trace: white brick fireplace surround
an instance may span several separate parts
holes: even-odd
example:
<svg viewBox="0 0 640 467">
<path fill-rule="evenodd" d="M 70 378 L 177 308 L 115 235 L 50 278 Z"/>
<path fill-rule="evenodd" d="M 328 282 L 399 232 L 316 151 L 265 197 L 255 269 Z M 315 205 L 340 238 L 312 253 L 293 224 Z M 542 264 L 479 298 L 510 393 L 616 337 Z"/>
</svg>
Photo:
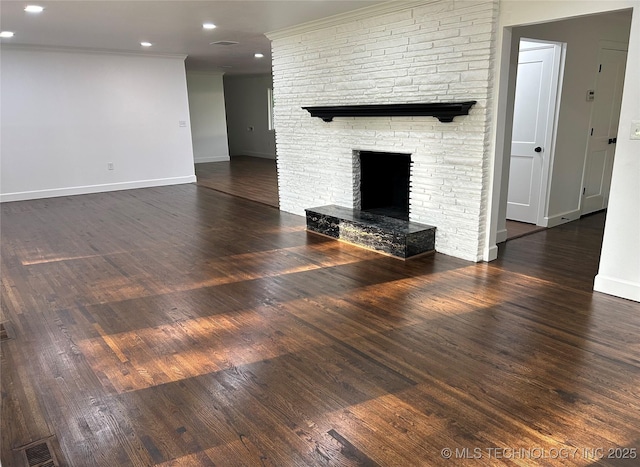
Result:
<svg viewBox="0 0 640 467">
<path fill-rule="evenodd" d="M 356 197 L 353 150 L 377 151 L 412 154 L 410 208 L 410 220 L 437 226 L 436 251 L 472 261 L 482 260 L 490 165 L 489 159 L 492 82 L 498 1 L 437 0 L 390 2 L 354 13 L 269 34 L 272 42 L 276 140 L 281 210 L 304 215 L 304 209 L 331 203 L 353 208 Z M 338 117 L 329 123 L 312 117 L 302 106 L 473 101 L 478 101 L 467 116 L 457 116 L 452 123 L 441 123 L 434 117 Z"/>
</svg>

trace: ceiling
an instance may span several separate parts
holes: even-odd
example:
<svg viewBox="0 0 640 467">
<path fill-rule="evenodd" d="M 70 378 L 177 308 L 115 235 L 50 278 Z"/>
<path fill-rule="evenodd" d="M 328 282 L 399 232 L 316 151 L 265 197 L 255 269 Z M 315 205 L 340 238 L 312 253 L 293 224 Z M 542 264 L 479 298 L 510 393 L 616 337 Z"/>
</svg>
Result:
<svg viewBox="0 0 640 467">
<path fill-rule="evenodd" d="M 14 31 L 15 37 L 1 40 L 3 45 L 8 44 L 37 46 L 82 48 L 156 54 L 183 54 L 188 56 L 186 62 L 187 69 L 203 71 L 223 71 L 229 74 L 254 74 L 271 72 L 271 47 L 264 33 L 351 11 L 384 2 L 367 0 L 245 0 L 215 0 L 183 1 L 144 0 L 132 1 L 110 0 L 23 0 L 0 0 L 0 30 Z M 29 4 L 40 5 L 46 9 L 41 13 L 26 13 L 23 8 Z M 201 25 L 206 22 L 212 22 L 218 27 L 206 31 Z M 236 41 L 237 45 L 211 45 L 217 41 Z M 152 47 L 141 47 L 140 41 L 152 42 Z M 256 59 L 254 53 L 264 53 L 264 58 Z"/>
</svg>

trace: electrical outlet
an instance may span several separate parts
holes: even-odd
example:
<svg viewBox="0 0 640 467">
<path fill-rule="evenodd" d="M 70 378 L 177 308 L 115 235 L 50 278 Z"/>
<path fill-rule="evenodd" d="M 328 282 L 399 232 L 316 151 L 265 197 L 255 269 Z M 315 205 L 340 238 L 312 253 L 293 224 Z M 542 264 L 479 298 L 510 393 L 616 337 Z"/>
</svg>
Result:
<svg viewBox="0 0 640 467">
<path fill-rule="evenodd" d="M 113 162 L 108 162 L 107 167 L 108 170 L 114 170 L 114 166 Z"/>
<path fill-rule="evenodd" d="M 640 120 L 632 120 L 630 139 L 635 140 L 640 140 Z"/>
</svg>

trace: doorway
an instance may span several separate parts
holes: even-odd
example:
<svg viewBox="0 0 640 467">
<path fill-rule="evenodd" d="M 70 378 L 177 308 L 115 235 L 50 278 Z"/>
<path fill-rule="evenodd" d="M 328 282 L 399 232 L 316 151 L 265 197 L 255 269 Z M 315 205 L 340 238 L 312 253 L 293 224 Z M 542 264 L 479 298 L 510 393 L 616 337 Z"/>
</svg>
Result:
<svg viewBox="0 0 640 467">
<path fill-rule="evenodd" d="M 487 239 L 483 255 L 486 261 L 490 261 L 498 257 L 497 244 L 504 242 L 507 237 L 506 223 L 514 102 L 520 38 L 533 38 L 539 40 L 566 44 L 565 65 L 559 96 L 560 105 L 557 113 L 554 154 L 548 173 L 545 211 L 542 226 L 553 227 L 580 218 L 586 150 L 590 127 L 591 103 L 587 99 L 587 91 L 595 89 L 598 55 L 598 44 L 604 39 L 629 44 L 633 9 L 627 9 L 541 22 L 529 25 L 523 24 L 504 27 L 502 31 L 500 70 L 500 86 L 497 104 L 496 139 L 496 164 L 494 172 L 493 194 Z"/>
<path fill-rule="evenodd" d="M 523 38 L 519 42 L 519 50 L 515 93 L 509 179 L 507 202 L 507 219 L 537 225 L 544 226 L 544 217 L 548 192 L 547 187 L 554 148 L 553 144 L 560 83 L 562 74 L 564 44 Z"/>
<path fill-rule="evenodd" d="M 564 63 L 558 90 L 558 105 L 550 157 L 545 161 L 548 165 L 547 179 L 543 181 L 540 192 L 544 199 L 538 206 L 538 218 L 534 224 L 546 227 L 552 227 L 578 219 L 582 214 L 583 193 L 590 192 L 586 188 L 588 170 L 595 165 L 587 166 L 587 150 L 592 124 L 591 119 L 596 101 L 590 98 L 596 87 L 601 59 L 600 49 L 602 44 L 621 43 L 628 47 L 631 24 L 631 10 L 616 11 L 525 26 L 517 26 L 510 30 L 505 58 L 509 64 L 509 86 L 505 95 L 505 122 L 510 122 L 504 133 L 501 181 L 501 194 L 496 235 L 497 244 L 506 238 L 506 228 L 507 210 L 511 156 L 513 117 L 515 106 L 516 75 L 520 40 L 555 43 L 564 45 Z M 610 173 L 603 177 L 601 170 L 598 177 L 591 175 L 591 180 L 597 179 L 610 184 Z M 620 115 L 616 112 L 615 116 L 607 116 L 604 120 L 617 122 Z M 615 130 L 607 127 L 607 144 Z M 622 80 L 622 73 L 618 66 L 617 76 Z M 618 94 L 622 92 L 622 82 L 616 90 Z M 592 174 L 598 171 L 592 168 Z"/>
</svg>

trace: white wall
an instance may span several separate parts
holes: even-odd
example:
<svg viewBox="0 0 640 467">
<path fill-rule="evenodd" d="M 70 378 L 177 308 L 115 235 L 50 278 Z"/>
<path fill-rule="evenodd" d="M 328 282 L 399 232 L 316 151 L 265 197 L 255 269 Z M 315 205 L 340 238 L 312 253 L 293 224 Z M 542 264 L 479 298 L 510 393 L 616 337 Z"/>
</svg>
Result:
<svg viewBox="0 0 640 467">
<path fill-rule="evenodd" d="M 224 91 L 223 86 L 223 73 L 210 73 L 187 71 L 187 79 L 188 95 L 194 158 L 195 163 L 222 161 L 229 161 L 229 151 L 227 134 Z"/>
<path fill-rule="evenodd" d="M 595 279 L 594 290 L 622 297 L 640 302 L 640 140 L 630 140 L 631 121 L 640 121 L 640 4 L 634 10 L 632 29 L 632 39 L 629 46 L 627 67 L 625 77 L 625 84 L 610 196 L 599 271 Z"/>
<path fill-rule="evenodd" d="M 275 132 L 268 129 L 268 104 L 267 89 L 273 87 L 271 75 L 225 75 L 224 80 L 224 89 L 227 114 L 227 125 L 229 137 L 229 148 L 231 156 L 244 155 L 274 159 L 276 154 L 275 145 Z M 249 130 L 250 126 L 254 130 Z"/>
<path fill-rule="evenodd" d="M 495 91 L 497 110 L 494 119 L 495 148 L 494 173 L 491 182 L 494 188 L 491 193 L 487 245 L 485 256 L 488 260 L 493 256 L 498 222 L 503 163 L 506 152 L 503 145 L 505 128 L 510 128 L 507 119 L 506 104 L 509 91 L 509 49 L 511 42 L 511 27 L 545 22 L 584 15 L 628 8 L 634 9 L 631 27 L 627 65 L 619 131 L 613 173 L 612 184 L 599 272 L 595 280 L 595 290 L 640 301 L 640 201 L 640 141 L 629 139 L 631 120 L 640 120 L 640 7 L 637 0 L 586 1 L 536 1 L 502 0 L 500 10 L 499 42 L 501 53 L 496 64 L 496 75 L 500 79 Z"/>
<path fill-rule="evenodd" d="M 191 182 L 195 181 L 184 65 L 184 57 L 152 57 L 133 55 L 12 48 L 3 45 L 1 59 L 1 135 L 0 183 L 1 201 L 7 201 Z M 108 163 L 113 163 L 114 170 L 107 170 Z M 179 127 L 179 121 L 185 121 L 185 127 Z"/>
<path fill-rule="evenodd" d="M 357 14 L 269 34 L 272 45 L 276 135 L 281 209 L 303 215 L 304 209 L 329 203 L 350 207 L 354 205 L 353 149 L 412 153 L 410 220 L 437 226 L 436 251 L 474 261 L 481 259 L 485 224 L 484 213 L 489 136 L 489 115 L 494 51 L 494 32 L 497 21 L 497 1 L 441 1 L 399 2 L 363 10 Z M 311 116 L 301 106 L 461 101 L 478 100 L 468 116 L 456 117 L 453 123 L 441 123 L 433 117 L 337 118 L 329 124 Z"/>
</svg>

